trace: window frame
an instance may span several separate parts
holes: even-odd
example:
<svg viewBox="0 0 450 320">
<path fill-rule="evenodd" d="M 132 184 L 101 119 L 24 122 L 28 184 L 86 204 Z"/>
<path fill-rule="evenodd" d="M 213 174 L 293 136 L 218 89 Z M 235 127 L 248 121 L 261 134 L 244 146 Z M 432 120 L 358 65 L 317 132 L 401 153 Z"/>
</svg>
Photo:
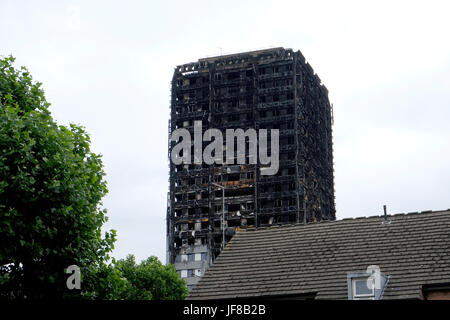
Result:
<svg viewBox="0 0 450 320">
<path fill-rule="evenodd" d="M 370 299 L 375 299 L 375 279 L 371 276 L 366 276 L 364 277 L 355 277 L 351 278 L 352 298 L 354 300 Z M 357 294 L 356 291 L 356 282 L 359 281 L 366 281 L 366 284 L 369 279 L 371 282 L 371 288 L 372 293 L 368 294 Z"/>
<path fill-rule="evenodd" d="M 389 281 L 390 277 L 380 272 L 376 273 L 368 269 L 370 271 L 359 271 L 347 272 L 347 288 L 348 300 L 381 300 L 383 296 L 384 291 L 386 288 Z M 355 294 L 355 289 L 354 280 L 368 279 L 372 279 L 373 295 L 365 294 Z M 377 276 L 381 277 L 380 278 L 380 288 L 377 287 Z M 373 264 L 372 267 L 379 267 Z"/>
</svg>

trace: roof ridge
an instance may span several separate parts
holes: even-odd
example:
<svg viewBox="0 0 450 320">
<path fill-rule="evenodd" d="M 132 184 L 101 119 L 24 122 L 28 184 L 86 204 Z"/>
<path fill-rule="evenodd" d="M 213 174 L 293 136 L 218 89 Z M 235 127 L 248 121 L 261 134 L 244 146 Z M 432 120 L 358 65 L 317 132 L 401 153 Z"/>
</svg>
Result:
<svg viewBox="0 0 450 320">
<path fill-rule="evenodd" d="M 305 223 L 299 223 L 279 224 L 275 224 L 268 226 L 259 227 L 257 228 L 255 227 L 243 229 L 240 229 L 236 232 L 250 232 L 264 230 L 279 228 L 283 228 L 305 226 L 328 223 L 334 223 L 342 221 L 367 219 L 380 218 L 382 219 L 384 217 L 383 213 L 378 215 L 365 216 L 351 217 L 347 217 L 342 219 L 330 220 L 326 219 L 318 221 L 309 221 Z M 405 213 L 403 212 L 391 214 L 387 214 L 387 217 L 409 216 L 413 215 L 424 214 L 438 213 L 445 212 L 450 212 L 450 207 L 449 209 L 439 210 L 431 210 L 417 211 Z"/>
</svg>

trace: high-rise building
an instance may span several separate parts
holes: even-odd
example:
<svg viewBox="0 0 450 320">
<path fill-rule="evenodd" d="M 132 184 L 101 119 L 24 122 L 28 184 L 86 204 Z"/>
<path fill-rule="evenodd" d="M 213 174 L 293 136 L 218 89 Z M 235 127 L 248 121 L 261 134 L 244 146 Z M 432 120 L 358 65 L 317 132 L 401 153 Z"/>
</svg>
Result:
<svg viewBox="0 0 450 320">
<path fill-rule="evenodd" d="M 269 137 L 272 129 L 279 129 L 279 168 L 275 175 L 263 175 L 261 168 L 269 166 L 253 159 L 246 142 L 245 163 L 237 163 L 237 152 L 234 158 L 236 163 L 210 164 L 194 160 L 199 144 L 203 151 L 210 141 L 200 141 L 194 149 L 194 143 L 189 144 L 189 152 L 178 154 L 193 160 L 190 164 L 170 162 L 170 171 L 167 216 L 167 261 L 174 264 L 181 277 L 185 278 L 189 288 L 193 287 L 238 228 L 247 228 L 335 219 L 332 146 L 332 107 L 329 102 L 328 92 L 301 53 L 291 49 L 275 48 L 270 49 L 205 58 L 193 63 L 177 66 L 173 75 L 171 97 L 171 115 L 169 123 L 169 161 L 175 147 L 180 140 L 171 141 L 173 130 L 185 128 L 194 141 L 209 129 L 219 129 L 225 138 L 222 145 L 226 145 L 225 129 L 253 129 L 260 133 L 259 129 L 267 129 Z M 272 135 L 268 142 L 269 152 L 272 152 Z M 226 147 L 223 147 L 223 159 L 226 159 Z"/>
</svg>

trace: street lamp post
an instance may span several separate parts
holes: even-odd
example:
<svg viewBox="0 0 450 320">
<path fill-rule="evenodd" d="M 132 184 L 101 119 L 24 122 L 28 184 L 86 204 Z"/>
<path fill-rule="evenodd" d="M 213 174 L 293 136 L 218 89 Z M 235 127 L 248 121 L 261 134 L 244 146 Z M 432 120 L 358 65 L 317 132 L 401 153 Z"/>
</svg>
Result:
<svg viewBox="0 0 450 320">
<path fill-rule="evenodd" d="M 222 189 L 222 226 L 223 232 L 222 247 L 222 251 L 225 247 L 225 187 L 216 183 L 212 183 L 213 185 L 218 187 Z"/>
</svg>

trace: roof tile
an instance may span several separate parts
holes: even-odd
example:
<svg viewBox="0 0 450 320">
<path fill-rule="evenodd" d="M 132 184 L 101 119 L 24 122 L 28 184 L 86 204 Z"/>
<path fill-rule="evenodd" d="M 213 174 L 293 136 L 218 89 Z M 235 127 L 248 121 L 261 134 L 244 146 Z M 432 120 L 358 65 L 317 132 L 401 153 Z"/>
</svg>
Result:
<svg viewBox="0 0 450 320">
<path fill-rule="evenodd" d="M 315 298 L 330 299 L 347 299 L 347 272 L 363 271 L 370 265 L 378 265 L 383 273 L 390 277 L 388 284 L 383 297 L 387 299 L 410 298 L 418 298 L 423 284 L 450 282 L 450 210 L 442 211 L 389 215 L 390 224 L 383 224 L 384 216 L 363 217 L 315 223 L 279 226 L 268 228 L 241 230 L 236 234 L 189 295 L 188 299 L 217 299 L 256 296 L 267 296 L 318 292 Z"/>
</svg>

